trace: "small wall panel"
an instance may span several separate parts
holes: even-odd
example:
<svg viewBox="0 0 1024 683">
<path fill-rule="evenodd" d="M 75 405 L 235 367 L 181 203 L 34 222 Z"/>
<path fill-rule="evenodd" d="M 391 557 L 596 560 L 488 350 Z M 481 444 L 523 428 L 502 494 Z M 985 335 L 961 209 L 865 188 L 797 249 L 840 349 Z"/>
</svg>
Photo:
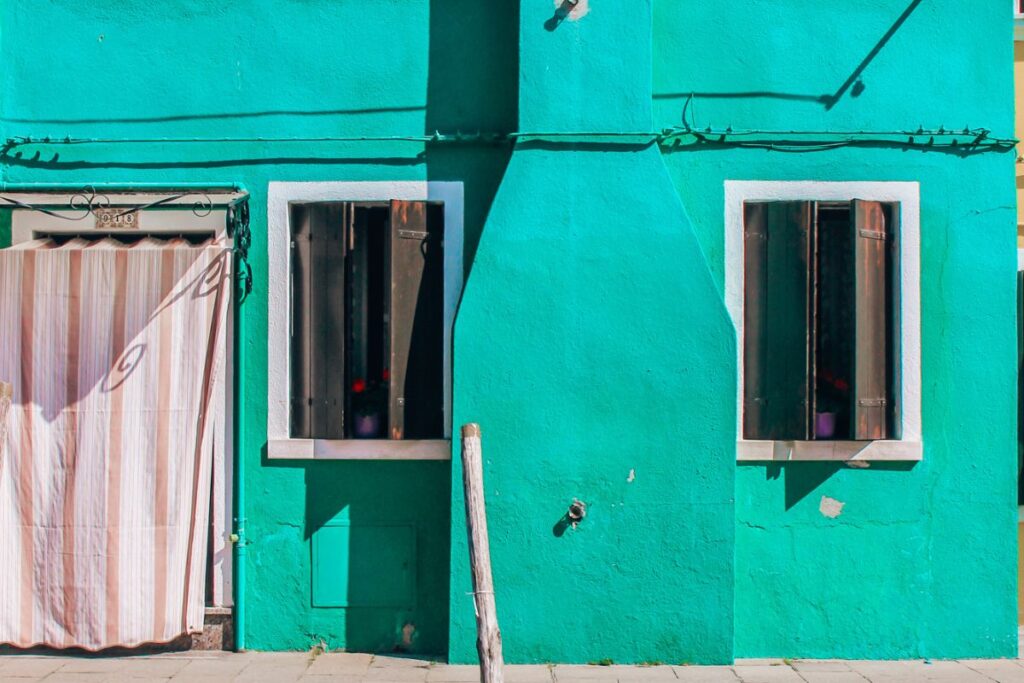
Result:
<svg viewBox="0 0 1024 683">
<path fill-rule="evenodd" d="M 414 608 L 416 601 L 416 557 L 415 526 L 389 526 L 351 525 L 346 521 L 329 522 L 314 533 L 312 539 L 312 603 L 314 607 Z"/>
</svg>

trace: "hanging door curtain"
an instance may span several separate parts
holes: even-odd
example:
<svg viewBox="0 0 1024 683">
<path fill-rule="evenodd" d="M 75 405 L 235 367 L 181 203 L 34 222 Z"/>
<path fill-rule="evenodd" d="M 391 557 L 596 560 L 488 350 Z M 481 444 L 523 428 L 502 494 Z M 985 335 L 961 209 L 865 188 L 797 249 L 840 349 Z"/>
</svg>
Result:
<svg viewBox="0 0 1024 683">
<path fill-rule="evenodd" d="M 110 240 L 34 241 L 0 251 L 0 381 L 14 385 L 5 438 L 0 449 L 0 642 L 21 646 L 80 647 L 90 649 L 166 642 L 202 628 L 212 452 L 222 443 L 213 434 L 211 397 L 230 296 L 230 253 L 222 241 L 194 245 L 179 239 L 165 241 L 148 238 L 128 244 Z"/>
</svg>

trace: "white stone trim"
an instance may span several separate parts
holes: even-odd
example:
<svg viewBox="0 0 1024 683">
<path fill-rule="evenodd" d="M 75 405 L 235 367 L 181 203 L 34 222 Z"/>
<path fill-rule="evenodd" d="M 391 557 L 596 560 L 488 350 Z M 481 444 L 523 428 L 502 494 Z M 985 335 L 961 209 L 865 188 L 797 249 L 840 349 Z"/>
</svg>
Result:
<svg viewBox="0 0 1024 683">
<path fill-rule="evenodd" d="M 301 439 L 269 440 L 268 449 L 275 459 L 348 459 L 371 460 L 449 460 L 451 456 L 451 443 L 450 439 L 423 440 L 350 439 L 346 440 Z"/>
<path fill-rule="evenodd" d="M 464 191 L 462 182 L 403 181 L 397 182 L 273 182 L 268 183 L 268 280 L 270 284 L 268 298 L 268 458 L 375 459 L 436 459 L 437 443 L 446 444 L 446 458 L 450 458 L 452 389 L 451 352 L 453 323 L 463 285 Z M 296 202 L 338 201 L 388 201 L 393 199 L 442 201 L 445 205 L 444 265 L 445 357 L 444 364 L 445 440 L 422 442 L 433 446 L 409 447 L 416 442 L 347 440 L 306 440 L 289 438 L 289 391 L 290 383 L 289 316 L 290 312 L 289 203 Z"/>
<path fill-rule="evenodd" d="M 725 181 L 725 302 L 737 332 L 737 460 L 889 460 L 918 461 L 923 455 L 921 424 L 920 218 L 919 182 L 742 181 Z M 852 199 L 897 202 L 901 205 L 900 237 L 901 389 L 901 439 L 876 441 L 755 441 L 742 439 L 743 373 L 743 202 L 748 201 L 795 200 L 846 201 Z"/>
</svg>

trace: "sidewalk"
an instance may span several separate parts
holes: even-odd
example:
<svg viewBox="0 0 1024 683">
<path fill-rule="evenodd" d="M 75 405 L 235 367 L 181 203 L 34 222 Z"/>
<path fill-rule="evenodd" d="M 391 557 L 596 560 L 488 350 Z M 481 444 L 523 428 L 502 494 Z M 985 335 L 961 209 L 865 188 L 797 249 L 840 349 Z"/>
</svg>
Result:
<svg viewBox="0 0 1024 683">
<path fill-rule="evenodd" d="M 150 682 L 243 683 L 361 683 L 469 683 L 480 680 L 476 666 L 453 666 L 424 660 L 354 654 L 188 652 L 121 658 L 0 655 L 0 681 L 7 683 L 145 683 Z M 554 665 L 506 666 L 504 679 L 510 683 L 588 683 L 685 681 L 715 683 L 894 683 L 901 681 L 923 681 L 1024 683 L 1024 660 L 902 661 L 740 660 L 734 666 L 594 666 Z"/>
</svg>

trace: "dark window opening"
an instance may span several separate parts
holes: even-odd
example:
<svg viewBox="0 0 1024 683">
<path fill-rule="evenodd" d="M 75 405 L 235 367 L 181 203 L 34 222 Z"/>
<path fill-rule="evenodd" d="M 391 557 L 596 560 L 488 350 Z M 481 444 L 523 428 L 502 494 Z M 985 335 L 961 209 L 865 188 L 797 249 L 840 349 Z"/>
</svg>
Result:
<svg viewBox="0 0 1024 683">
<path fill-rule="evenodd" d="M 748 202 L 744 208 L 744 346 L 743 437 L 747 439 L 802 440 L 869 440 L 899 438 L 898 305 L 898 205 L 855 200 L 848 202 Z"/>
<path fill-rule="evenodd" d="M 819 438 L 850 439 L 851 412 L 850 405 L 853 379 L 854 329 L 851 300 L 855 286 L 852 265 L 854 256 L 853 241 L 850 229 L 850 212 L 848 207 L 819 207 L 817 263 L 818 269 L 818 294 L 814 303 L 818 329 L 816 337 L 815 355 L 816 429 Z"/>
<path fill-rule="evenodd" d="M 434 439 L 444 437 L 444 341 L 443 206 L 439 203 L 394 201 L 390 202 L 293 204 L 291 208 L 292 251 L 291 334 L 291 436 L 295 438 L 344 439 Z"/>
</svg>

